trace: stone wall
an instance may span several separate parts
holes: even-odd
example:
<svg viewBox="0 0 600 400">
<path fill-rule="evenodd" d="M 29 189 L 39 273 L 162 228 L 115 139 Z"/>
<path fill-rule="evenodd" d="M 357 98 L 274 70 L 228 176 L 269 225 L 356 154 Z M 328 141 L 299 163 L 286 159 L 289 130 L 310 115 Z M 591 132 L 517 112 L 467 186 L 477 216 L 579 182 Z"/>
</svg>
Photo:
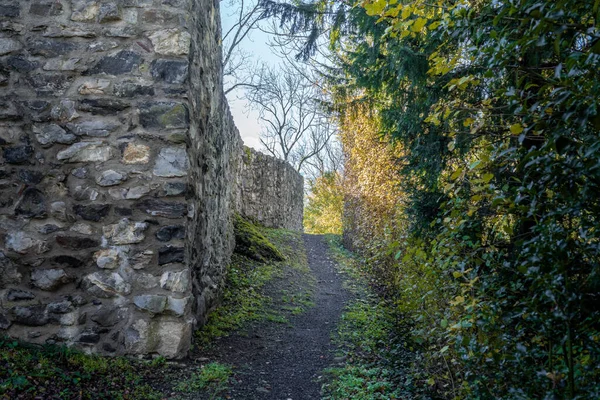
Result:
<svg viewBox="0 0 600 400">
<path fill-rule="evenodd" d="M 241 156 L 240 171 L 237 176 L 237 188 L 236 209 L 241 215 L 255 219 L 267 227 L 280 228 L 298 231 L 303 231 L 303 177 L 289 164 L 281 160 L 261 153 L 245 146 Z"/>
<path fill-rule="evenodd" d="M 234 243 L 231 216 L 235 208 L 270 225 L 301 229 L 301 210 L 288 204 L 301 204 L 302 182 L 284 164 L 251 151 L 244 151 L 223 95 L 218 0 L 0 0 L 0 332 L 36 343 L 62 343 L 100 354 L 159 354 L 169 357 L 184 356 L 190 346 L 192 331 L 217 302 Z M 287 190 L 301 190 L 293 197 L 282 193 Z"/>
<path fill-rule="evenodd" d="M 186 266 L 184 243 L 188 214 L 194 222 L 198 219 L 194 202 L 187 201 L 195 189 L 188 184 L 188 144 L 201 142 L 188 134 L 191 118 L 199 114 L 194 101 L 189 103 L 190 58 L 195 62 L 203 58 L 202 54 L 189 55 L 208 41 L 197 34 L 196 20 L 190 17 L 191 0 L 130 0 L 108 1 L 78 0 L 0 0 L 0 302 L 0 327 L 9 334 L 40 343 L 67 343 L 91 352 L 111 354 L 159 353 L 169 357 L 184 354 L 189 346 L 195 311 L 190 281 L 194 271 Z M 197 0 L 193 6 L 202 16 L 213 2 Z M 214 36 L 218 30 L 214 9 L 210 17 Z"/>
<path fill-rule="evenodd" d="M 187 237 L 187 254 L 194 276 L 195 316 L 201 325 L 208 312 L 216 305 L 224 277 L 224 271 L 234 247 L 233 227 L 231 217 L 232 203 L 234 199 L 233 182 L 238 169 L 238 159 L 241 148 L 241 140 L 233 122 L 223 91 L 221 61 L 220 19 L 218 11 L 219 0 L 194 0 L 191 12 L 192 19 L 191 80 L 190 99 L 193 117 L 190 132 L 190 157 L 192 164 L 190 175 L 190 195 L 192 212 Z"/>
</svg>

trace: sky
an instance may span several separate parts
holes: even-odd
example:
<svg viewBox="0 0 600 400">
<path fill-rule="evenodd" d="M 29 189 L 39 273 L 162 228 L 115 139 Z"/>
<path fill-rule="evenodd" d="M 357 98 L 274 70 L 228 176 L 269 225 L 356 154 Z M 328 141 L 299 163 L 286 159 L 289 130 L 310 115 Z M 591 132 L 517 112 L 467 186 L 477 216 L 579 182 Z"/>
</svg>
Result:
<svg viewBox="0 0 600 400">
<path fill-rule="evenodd" d="M 228 94 L 229 104 L 235 123 L 246 146 L 251 147 L 257 150 L 261 150 L 261 145 L 259 139 L 259 133 L 261 129 L 258 112 L 249 108 L 248 102 L 242 98 L 243 91 L 239 90 L 235 90 Z M 258 30 L 254 30 L 250 34 L 240 45 L 249 53 L 252 54 L 253 62 L 259 61 L 263 61 L 271 65 L 280 63 L 280 59 L 273 53 L 268 45 L 268 35 Z M 231 4 L 232 0 L 224 0 L 220 2 L 221 10 L 222 29 L 225 33 L 236 22 L 236 7 Z"/>
</svg>

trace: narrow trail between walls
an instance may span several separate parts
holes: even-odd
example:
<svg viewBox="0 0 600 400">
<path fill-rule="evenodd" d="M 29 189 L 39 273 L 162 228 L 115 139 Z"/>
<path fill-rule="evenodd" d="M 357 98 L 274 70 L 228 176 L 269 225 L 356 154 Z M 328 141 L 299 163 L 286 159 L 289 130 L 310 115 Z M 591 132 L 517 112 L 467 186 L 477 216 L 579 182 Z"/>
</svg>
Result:
<svg viewBox="0 0 600 400">
<path fill-rule="evenodd" d="M 320 399 L 321 383 L 320 379 L 323 370 L 333 364 L 335 346 L 331 339 L 346 303 L 351 296 L 342 287 L 342 277 L 336 270 L 335 262 L 324 237 L 316 235 L 303 235 L 310 272 L 315 278 L 313 306 L 301 314 L 289 316 L 289 324 L 266 321 L 255 324 L 243 332 L 238 332 L 220 340 L 218 345 L 209 357 L 233 366 L 235 373 L 235 382 L 230 386 L 227 398 L 243 400 L 247 399 L 300 400 Z"/>
</svg>

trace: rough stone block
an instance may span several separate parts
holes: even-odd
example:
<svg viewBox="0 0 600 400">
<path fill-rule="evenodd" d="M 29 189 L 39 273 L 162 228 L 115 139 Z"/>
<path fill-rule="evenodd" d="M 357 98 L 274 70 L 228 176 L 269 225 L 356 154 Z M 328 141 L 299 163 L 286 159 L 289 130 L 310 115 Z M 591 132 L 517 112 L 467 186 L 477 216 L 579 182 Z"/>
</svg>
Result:
<svg viewBox="0 0 600 400">
<path fill-rule="evenodd" d="M 164 246 L 159 249 L 158 264 L 163 265 L 171 263 L 179 263 L 184 262 L 185 251 L 183 247 Z"/>
<path fill-rule="evenodd" d="M 31 218 L 45 218 L 47 215 L 47 205 L 46 198 L 41 191 L 30 186 L 29 188 L 25 189 L 15 208 L 15 215 Z"/>
<path fill-rule="evenodd" d="M 20 301 L 32 300 L 36 298 L 35 294 L 29 291 L 17 289 L 9 289 L 6 294 L 6 299 L 11 302 Z"/>
<path fill-rule="evenodd" d="M 44 241 L 38 240 L 31 237 L 25 234 L 24 232 L 19 231 L 17 232 L 9 232 L 6 237 L 6 248 L 17 253 L 22 254 L 26 254 L 32 252 L 36 254 L 41 254 L 50 250 L 49 245 Z"/>
<path fill-rule="evenodd" d="M 152 314 L 158 314 L 162 313 L 165 309 L 167 305 L 167 297 L 163 295 L 140 295 L 134 297 L 134 304 L 140 309 L 144 311 L 148 312 Z"/>
<path fill-rule="evenodd" d="M 169 271 L 162 274 L 160 281 L 161 288 L 175 292 L 185 293 L 185 292 L 189 291 L 191 279 L 190 272 L 189 268 L 178 272 Z"/>
<path fill-rule="evenodd" d="M 118 21 L 122 20 L 122 12 L 121 8 L 119 4 L 115 2 L 106 2 L 101 4 L 98 13 L 98 22 L 102 23 L 106 23 Z"/>
<path fill-rule="evenodd" d="M 145 145 L 140 144 L 128 143 L 123 152 L 122 162 L 125 164 L 147 164 L 150 159 L 150 147 Z"/>
<path fill-rule="evenodd" d="M 191 43 L 191 35 L 187 32 L 174 28 L 169 29 L 165 29 L 154 32 L 148 36 L 153 45 L 155 52 L 159 54 L 176 56 L 189 54 L 190 45 Z"/>
<path fill-rule="evenodd" d="M 189 113 L 186 104 L 170 101 L 161 101 L 159 102 L 147 102 L 140 104 L 139 116 L 140 124 L 147 129 L 162 129 L 187 128 L 189 124 Z"/>
<path fill-rule="evenodd" d="M 30 53 L 34 56 L 38 56 L 50 58 L 67 55 L 72 52 L 74 52 L 78 49 L 77 44 L 67 40 L 62 39 L 44 38 L 32 39 L 27 43 L 27 47 Z"/>
<path fill-rule="evenodd" d="M 31 306 L 16 306 L 11 309 L 12 322 L 17 323 L 28 326 L 42 326 L 48 324 L 48 316 L 46 308 L 44 305 L 33 305 Z"/>
<path fill-rule="evenodd" d="M 122 50 L 113 55 L 101 58 L 96 65 L 85 72 L 85 75 L 90 75 L 104 73 L 110 75 L 121 75 L 129 73 L 138 68 L 142 60 L 141 56 L 139 54 L 132 51 Z"/>
<path fill-rule="evenodd" d="M 10 38 L 0 38 L 0 56 L 8 54 L 19 51 L 23 48 L 23 45 L 18 41 L 14 39 Z"/>
<path fill-rule="evenodd" d="M 70 282 L 72 280 L 63 269 L 44 269 L 42 270 L 36 270 L 32 272 L 31 277 L 32 284 L 36 287 L 40 289 L 49 291 L 54 290 L 65 284 Z"/>
<path fill-rule="evenodd" d="M 0 17 L 5 18 L 16 18 L 20 16 L 20 5 L 21 4 L 18 3 L 14 4 L 4 4 L 0 5 Z"/>
<path fill-rule="evenodd" d="M 184 60 L 164 60 L 155 60 L 151 63 L 151 67 L 150 69 L 152 77 L 157 80 L 163 81 L 170 84 L 182 84 L 186 82 L 188 75 L 188 61 Z"/>
<path fill-rule="evenodd" d="M 168 147 L 160 149 L 153 171 L 153 175 L 164 177 L 179 177 L 186 176 L 189 166 L 188 156 L 185 147 Z"/>
<path fill-rule="evenodd" d="M 136 208 L 153 216 L 159 216 L 167 218 L 172 218 L 174 219 L 184 217 L 187 213 L 187 204 L 183 203 L 169 202 L 161 200 L 151 198 L 140 201 L 136 204 Z"/>
<path fill-rule="evenodd" d="M 116 269 L 127 259 L 123 251 L 117 248 L 110 248 L 98 251 L 94 253 L 94 258 L 98 267 L 104 269 Z"/>
<path fill-rule="evenodd" d="M 18 271 L 16 266 L 11 259 L 6 256 L 3 251 L 0 250 L 0 288 L 3 288 L 7 286 L 13 284 L 17 284 L 21 282 L 22 276 Z"/>
<path fill-rule="evenodd" d="M 75 135 L 66 132 L 63 128 L 58 125 L 54 124 L 50 124 L 46 125 L 34 125 L 33 129 L 36 139 L 41 145 L 46 146 L 50 146 L 57 143 L 62 144 L 72 144 L 77 139 Z"/>
<path fill-rule="evenodd" d="M 114 94 L 119 97 L 126 98 L 130 98 L 142 96 L 154 96 L 155 92 L 154 88 L 150 82 L 129 80 L 125 80 L 114 85 Z"/>
<path fill-rule="evenodd" d="M 34 154 L 34 150 L 32 146 L 26 145 L 16 146 L 8 147 L 4 148 L 3 153 L 4 159 L 7 163 L 14 164 L 20 164 L 29 163 Z"/>
<path fill-rule="evenodd" d="M 99 176 L 96 177 L 96 183 L 100 186 L 106 187 L 109 186 L 113 186 L 118 185 L 127 180 L 127 174 L 119 172 L 112 170 L 107 170 L 102 172 Z"/>
<path fill-rule="evenodd" d="M 110 87 L 111 81 L 107 79 L 91 79 L 93 80 L 88 80 L 84 82 L 80 85 L 78 89 L 78 93 L 82 95 L 98 95 L 105 94 L 109 87 Z"/>
<path fill-rule="evenodd" d="M 108 204 L 92 204 L 90 205 L 75 205 L 73 208 L 75 214 L 79 216 L 85 220 L 91 221 L 98 222 L 102 219 L 107 216 L 110 210 L 111 206 Z"/>
<path fill-rule="evenodd" d="M 114 115 L 130 107 L 130 104 L 124 101 L 119 100 L 115 99 L 82 99 L 79 105 L 79 109 L 83 111 L 90 112 L 94 115 Z"/>
<path fill-rule="evenodd" d="M 68 148 L 59 152 L 57 155 L 57 159 L 72 163 L 77 162 L 102 162 L 107 161 L 113 157 L 114 153 L 112 148 L 101 141 L 87 141 L 73 144 Z"/>
<path fill-rule="evenodd" d="M 66 125 L 67 129 L 72 133 L 78 136 L 101 137 L 106 137 L 110 135 L 110 133 L 116 131 L 121 125 L 113 121 L 99 120 L 95 119 L 95 120 L 79 122 L 80 123 L 70 123 Z"/>
<path fill-rule="evenodd" d="M 159 241 L 166 242 L 175 239 L 183 239 L 185 236 L 185 227 L 182 225 L 173 225 L 167 226 L 162 227 L 157 231 L 155 236 Z"/>
<path fill-rule="evenodd" d="M 93 22 L 98 17 L 100 9 L 100 5 L 96 1 L 82 0 L 72 0 L 72 9 L 71 20 L 78 22 Z"/>
<path fill-rule="evenodd" d="M 144 222 L 132 222 L 126 218 L 121 220 L 118 224 L 108 225 L 103 228 L 104 237 L 106 238 L 108 242 L 116 245 L 133 244 L 142 242 L 145 238 L 144 231 L 148 228 L 148 224 Z"/>
<path fill-rule="evenodd" d="M 9 56 L 4 59 L 4 64 L 7 69 L 18 72 L 23 73 L 27 73 L 33 71 L 39 67 L 39 63 L 33 60 L 31 60 L 24 56 L 20 55 L 15 55 L 13 56 Z"/>
<path fill-rule="evenodd" d="M 79 115 L 75 109 L 75 102 L 71 100 L 64 99 L 52 108 L 51 112 L 51 116 L 53 120 L 63 122 L 69 122 L 79 117 Z"/>
<path fill-rule="evenodd" d="M 109 298 L 119 295 L 127 295 L 131 293 L 131 285 L 125 281 L 121 275 L 115 272 L 111 273 L 106 273 L 96 272 L 86 276 L 84 279 L 84 283 L 88 288 L 91 293 L 99 297 Z"/>
</svg>

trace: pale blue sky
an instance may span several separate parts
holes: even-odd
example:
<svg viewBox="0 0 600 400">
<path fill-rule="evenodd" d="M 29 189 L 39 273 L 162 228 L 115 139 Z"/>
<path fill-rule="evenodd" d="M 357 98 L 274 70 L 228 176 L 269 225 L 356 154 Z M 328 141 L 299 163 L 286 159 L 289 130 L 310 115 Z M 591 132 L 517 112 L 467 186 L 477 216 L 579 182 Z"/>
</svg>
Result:
<svg viewBox="0 0 600 400">
<path fill-rule="evenodd" d="M 259 133 L 261 128 L 259 122 L 259 116 L 257 111 L 249 109 L 248 104 L 245 99 L 241 99 L 243 92 L 240 90 L 235 90 L 228 95 L 230 108 L 235 122 L 240 132 L 242 138 L 247 146 L 260 150 Z M 280 60 L 271 50 L 267 43 L 268 39 L 268 35 L 258 30 L 253 30 L 250 35 L 239 45 L 249 53 L 252 54 L 253 62 L 262 61 L 272 65 L 279 64 Z M 220 2 L 221 9 L 222 27 L 224 33 L 236 22 L 235 6 L 232 6 L 230 0 L 224 0 Z"/>
</svg>

